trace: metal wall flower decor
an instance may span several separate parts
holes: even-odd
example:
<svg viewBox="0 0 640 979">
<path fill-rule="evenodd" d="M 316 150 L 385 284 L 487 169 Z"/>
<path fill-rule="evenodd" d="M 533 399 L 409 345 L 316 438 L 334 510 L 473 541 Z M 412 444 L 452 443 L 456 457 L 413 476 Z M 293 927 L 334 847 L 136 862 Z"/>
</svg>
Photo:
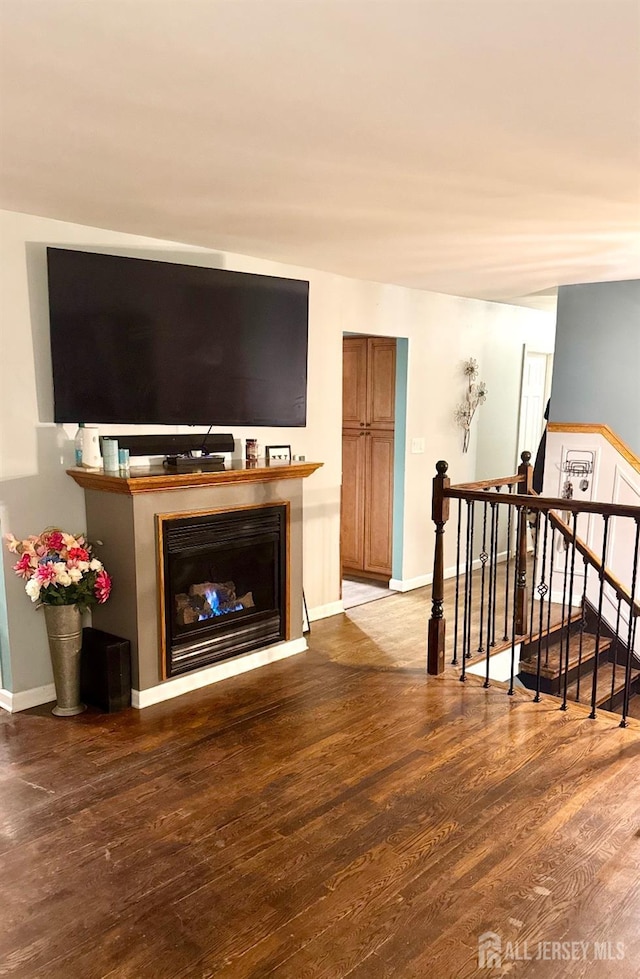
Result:
<svg viewBox="0 0 640 979">
<path fill-rule="evenodd" d="M 462 453 L 468 452 L 471 423 L 478 407 L 485 402 L 487 395 L 487 387 L 484 381 L 478 380 L 479 370 L 478 363 L 473 357 L 463 364 L 463 373 L 467 380 L 467 390 L 465 394 L 465 399 L 457 408 L 455 414 L 456 421 L 464 431 Z"/>
</svg>

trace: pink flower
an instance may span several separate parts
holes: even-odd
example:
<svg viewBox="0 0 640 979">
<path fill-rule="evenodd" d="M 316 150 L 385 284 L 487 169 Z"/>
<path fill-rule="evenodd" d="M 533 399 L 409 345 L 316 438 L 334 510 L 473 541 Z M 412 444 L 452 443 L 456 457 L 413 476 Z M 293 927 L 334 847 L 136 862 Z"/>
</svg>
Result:
<svg viewBox="0 0 640 979">
<path fill-rule="evenodd" d="M 61 550 L 64 544 L 63 535 L 59 530 L 57 530 L 50 533 L 48 541 L 49 548 L 57 551 Z"/>
<path fill-rule="evenodd" d="M 105 603 L 109 597 L 111 589 L 111 578 L 105 570 L 102 570 L 97 574 L 96 578 L 94 590 L 99 603 Z"/>
<path fill-rule="evenodd" d="M 25 552 L 20 558 L 18 562 L 13 567 L 13 569 L 17 575 L 25 579 L 30 579 L 33 574 L 33 566 L 31 562 L 31 556 L 29 553 Z"/>
<path fill-rule="evenodd" d="M 88 561 L 90 557 L 89 552 L 85 548 L 81 547 L 71 547 L 68 552 L 70 560 L 75 560 Z"/>
<path fill-rule="evenodd" d="M 52 563 L 40 564 L 36 571 L 35 576 L 42 586 L 45 587 L 56 580 L 56 572 Z"/>
</svg>

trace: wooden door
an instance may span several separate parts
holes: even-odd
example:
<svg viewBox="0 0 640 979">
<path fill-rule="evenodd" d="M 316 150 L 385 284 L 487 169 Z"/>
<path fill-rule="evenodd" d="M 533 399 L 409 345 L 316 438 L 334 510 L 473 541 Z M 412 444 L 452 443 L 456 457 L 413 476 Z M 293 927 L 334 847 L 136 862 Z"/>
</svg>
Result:
<svg viewBox="0 0 640 979">
<path fill-rule="evenodd" d="M 350 337 L 343 340 L 343 467 L 341 521 L 341 548 L 343 569 L 348 572 L 379 579 L 391 576 L 395 392 L 396 341 L 390 338 L 368 337 Z"/>
</svg>

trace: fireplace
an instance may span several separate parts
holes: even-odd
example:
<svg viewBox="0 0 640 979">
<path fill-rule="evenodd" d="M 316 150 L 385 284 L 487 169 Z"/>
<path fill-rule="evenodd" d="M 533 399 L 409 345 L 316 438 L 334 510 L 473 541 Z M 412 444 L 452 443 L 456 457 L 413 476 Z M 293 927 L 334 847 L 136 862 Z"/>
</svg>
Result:
<svg viewBox="0 0 640 979">
<path fill-rule="evenodd" d="M 69 472 L 84 490 L 89 539 L 105 541 L 99 556 L 113 574 L 114 586 L 109 602 L 92 607 L 93 626 L 131 641 L 132 706 L 143 708 L 304 651 L 302 569 L 303 483 L 321 464 L 299 461 L 286 464 L 252 466 L 233 460 L 220 472 L 169 473 L 165 466 L 133 467 L 126 477 L 77 468 Z M 216 548 L 226 534 L 233 546 L 255 543 L 265 532 L 273 561 L 271 584 L 265 597 L 263 586 L 245 579 L 245 570 L 218 563 L 196 567 L 194 576 L 176 583 L 175 594 L 188 595 L 191 584 L 223 584 L 227 591 L 217 598 L 228 610 L 211 622 L 198 619 L 188 628 L 171 619 L 176 596 L 167 593 L 167 581 L 180 565 L 170 557 L 181 553 L 180 533 L 171 535 L 171 548 L 165 555 L 165 531 L 196 525 L 195 540 L 187 538 L 185 550 L 196 547 L 190 560 L 196 561 L 208 522 L 220 518 L 224 522 L 213 531 L 207 529 L 215 558 L 221 557 Z M 267 511 L 280 515 L 273 526 L 256 530 L 252 517 Z M 252 602 L 241 610 L 230 608 L 232 591 L 238 599 L 250 593 Z M 262 561 L 259 546 L 250 565 Z M 237 625 L 246 631 L 232 634 Z"/>
<path fill-rule="evenodd" d="M 280 504 L 183 515 L 157 514 L 161 563 L 160 588 L 161 633 L 165 676 L 173 677 L 286 639 L 287 591 L 287 547 L 288 505 Z"/>
</svg>

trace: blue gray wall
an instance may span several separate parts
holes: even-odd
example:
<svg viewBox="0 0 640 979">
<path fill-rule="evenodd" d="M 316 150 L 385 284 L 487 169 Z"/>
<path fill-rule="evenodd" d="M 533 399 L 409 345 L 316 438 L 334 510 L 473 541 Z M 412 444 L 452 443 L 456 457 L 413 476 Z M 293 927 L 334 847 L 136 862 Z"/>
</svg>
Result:
<svg viewBox="0 0 640 979">
<path fill-rule="evenodd" d="M 556 337 L 550 416 L 551 421 L 570 423 L 605 423 L 636 453 L 640 455 L 640 279 L 615 282 L 564 286 L 559 288 Z"/>
</svg>

